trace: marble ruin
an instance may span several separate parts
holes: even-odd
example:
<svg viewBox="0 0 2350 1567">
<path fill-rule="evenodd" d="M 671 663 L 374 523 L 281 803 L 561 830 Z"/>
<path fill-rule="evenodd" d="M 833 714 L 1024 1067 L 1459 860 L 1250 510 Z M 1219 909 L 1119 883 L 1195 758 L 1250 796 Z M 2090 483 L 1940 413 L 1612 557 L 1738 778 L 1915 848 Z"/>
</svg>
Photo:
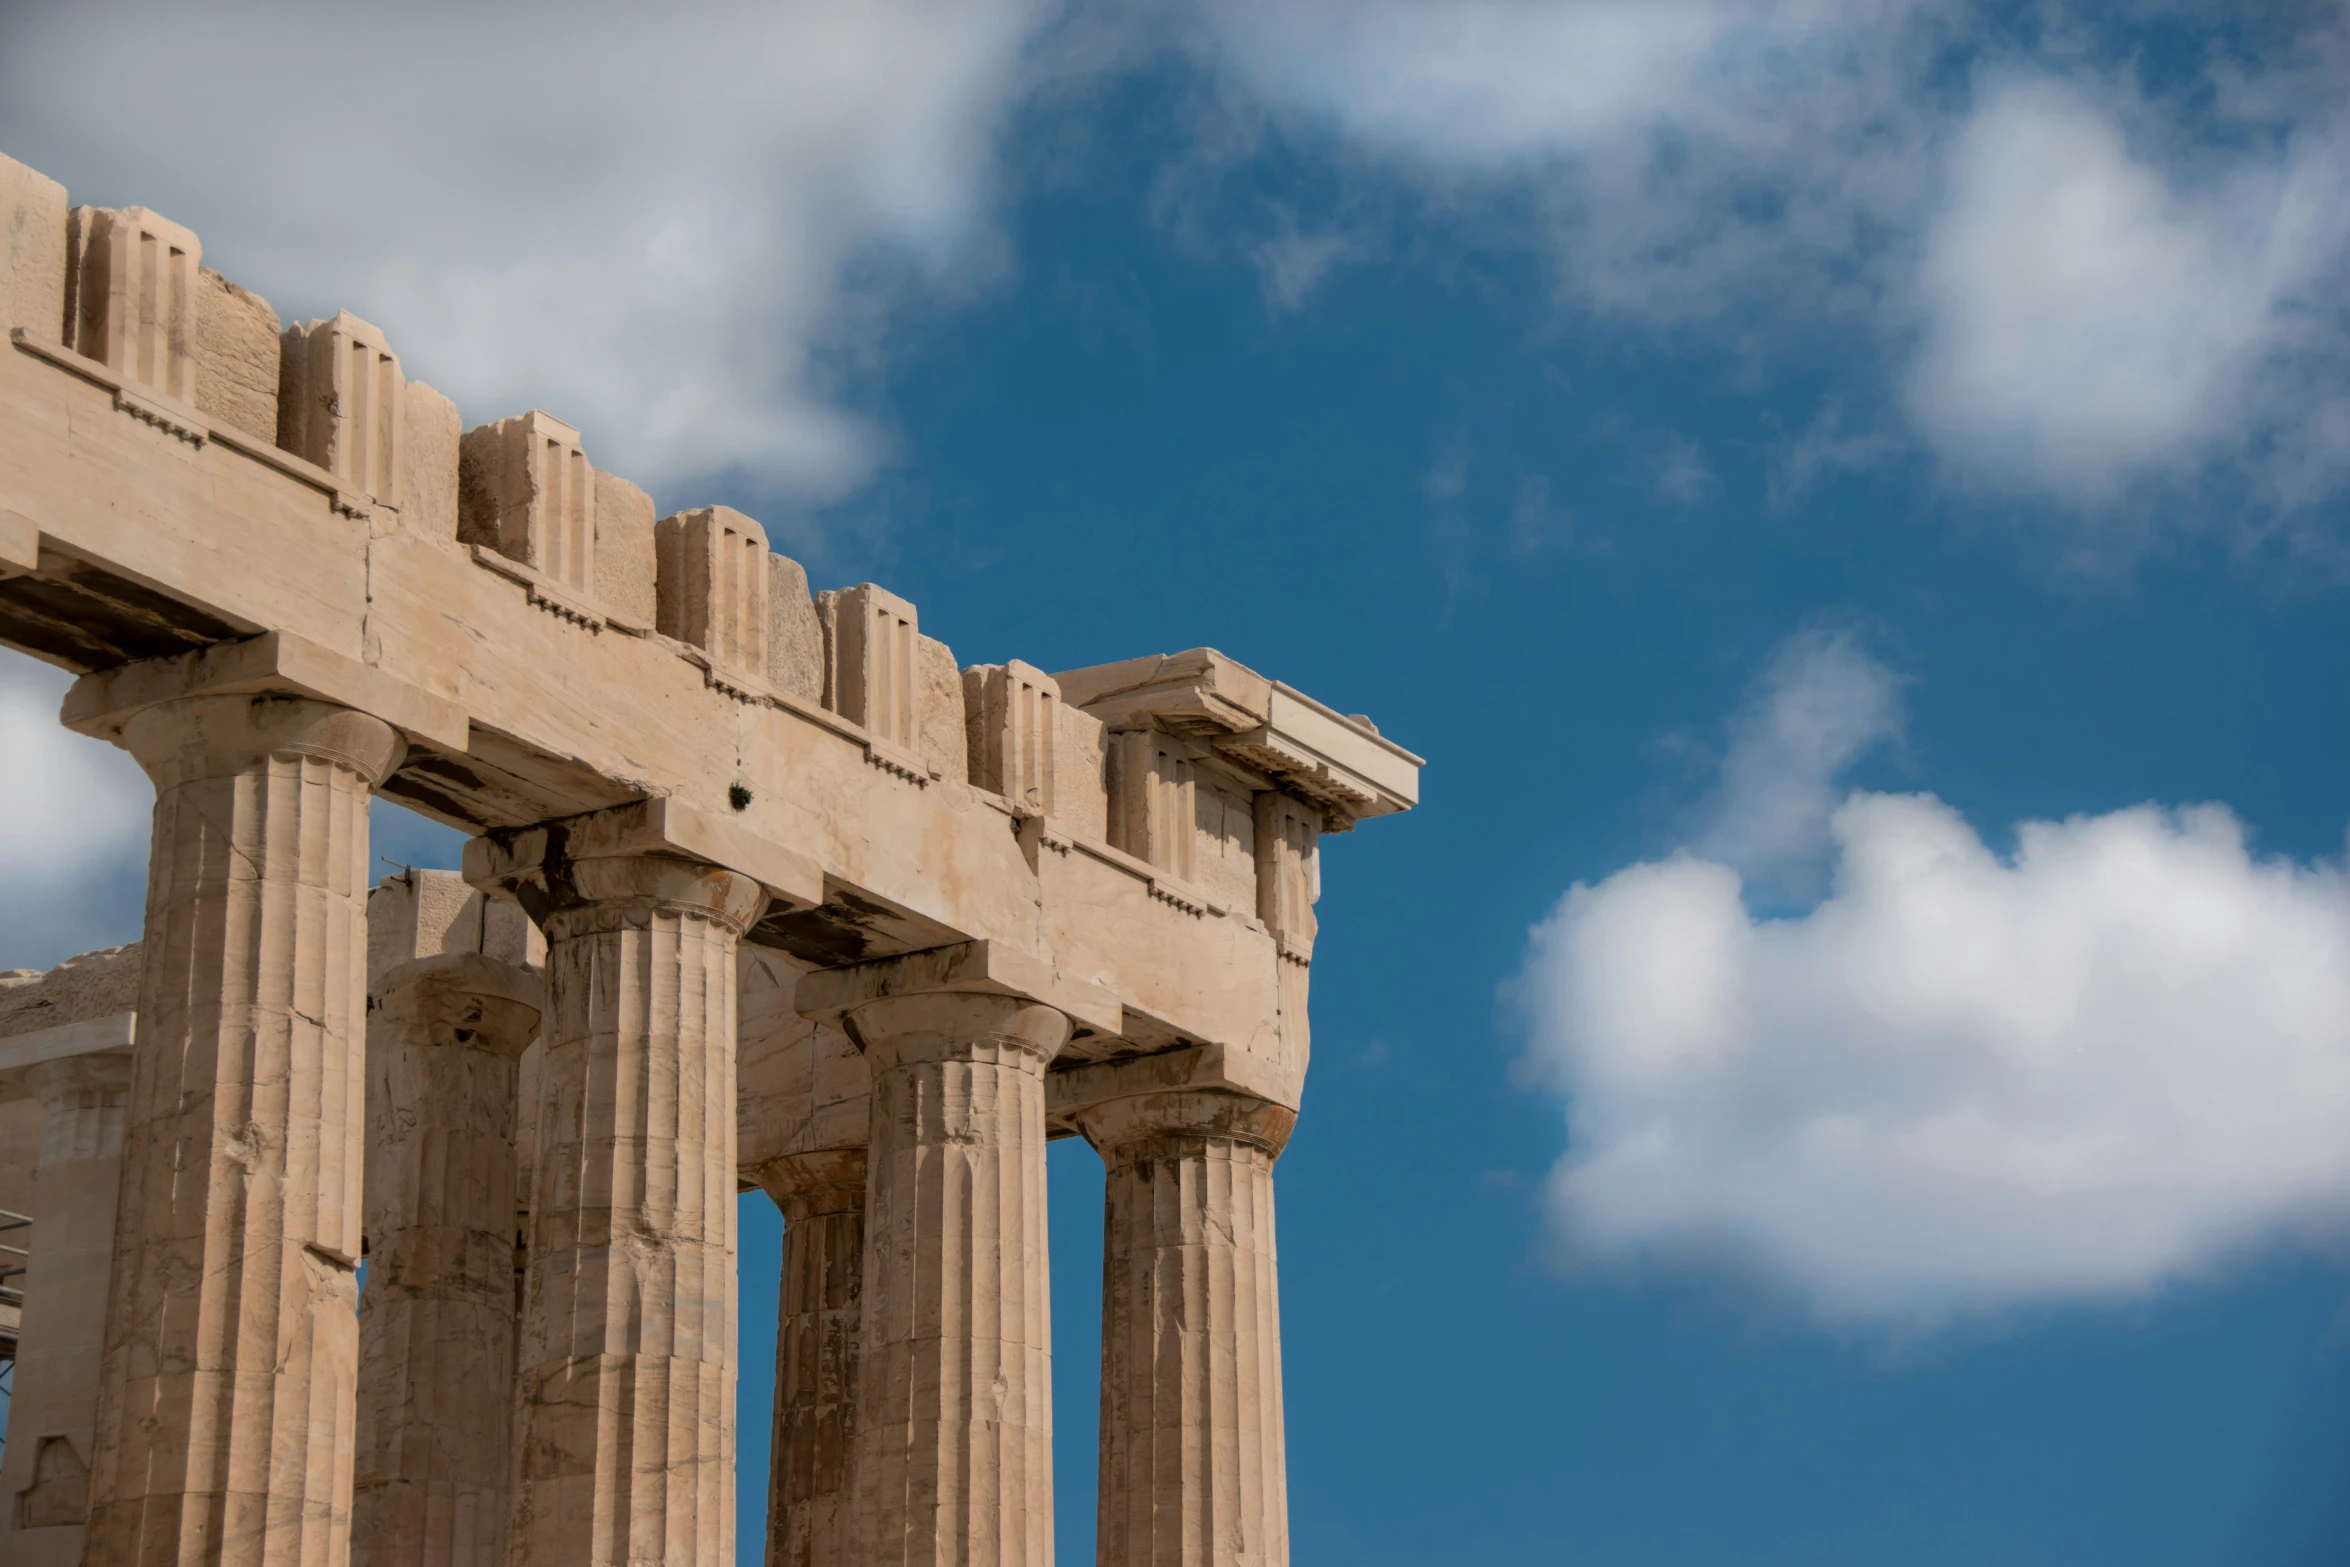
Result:
<svg viewBox="0 0 2350 1567">
<path fill-rule="evenodd" d="M 785 1216 L 768 1564 L 1048 1564 L 1053 1557 L 1046 1139 L 1085 1137 L 1106 1173 L 1098 1562 L 1268 1567 L 1288 1560 L 1273 1171 L 1301 1107 L 1322 840 L 1416 803 L 1419 759 L 1350 717 L 1207 648 L 1049 674 L 1019 661 L 962 669 L 908 601 L 872 583 L 817 594 L 751 518 L 718 506 L 661 516 L 644 490 L 593 465 L 585 433 L 536 410 L 472 428 L 356 315 L 285 325 L 264 301 L 205 266 L 197 235 L 147 210 L 73 207 L 55 181 L 0 158 L 0 644 L 78 672 L 62 721 L 131 752 L 157 790 L 143 942 L 0 980 L 0 1207 L 26 1260 L 0 1301 L 16 1377 L 0 1471 L 0 1562 L 53 1565 L 733 1563 L 738 1194 L 763 1190 Z M 469 833 L 462 873 L 402 872 L 371 886 L 368 803 L 378 795 Z"/>
</svg>

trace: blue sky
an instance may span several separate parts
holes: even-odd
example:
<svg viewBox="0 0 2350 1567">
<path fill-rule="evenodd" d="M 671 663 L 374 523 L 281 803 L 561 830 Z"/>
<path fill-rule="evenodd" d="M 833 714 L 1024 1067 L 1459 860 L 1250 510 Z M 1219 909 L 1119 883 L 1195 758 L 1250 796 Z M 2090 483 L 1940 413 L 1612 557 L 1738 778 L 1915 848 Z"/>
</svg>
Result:
<svg viewBox="0 0 2350 1567">
<path fill-rule="evenodd" d="M 613 12 L 466 25 L 428 9 L 384 32 L 357 13 L 12 11 L 0 60 L 0 146 L 97 203 L 153 205 L 289 318 L 353 308 L 476 423 L 535 405 L 581 423 L 591 455 L 679 505 L 739 504 L 826 586 L 872 578 L 906 594 L 965 664 L 1016 656 L 1050 669 L 1209 643 L 1380 725 L 1429 760 L 1423 808 L 1327 845 L 1308 1109 L 1278 1175 L 1296 1560 L 2312 1567 L 2350 1553 L 2350 1018 L 2345 480 L 2350 474 L 2350 127 L 2340 113 L 2350 34 L 2337 7 L 2221 8 L 1852 3 L 1324 7 L 796 7 L 646 31 Z M 1 961 L 34 965 L 136 934 L 145 785 L 118 759 L 47 727 L 60 682 L 14 659 L 0 673 L 7 747 Z M 1089 1561 L 1100 1167 L 1069 1142 L 1052 1150 L 1060 1552 Z M 744 1221 L 743 1559 L 755 1562 L 778 1221 L 753 1197 Z M 379 807 L 382 853 L 451 864 L 451 837 Z M 383 101 L 350 104 L 349 60 L 372 60 Z M 230 85 L 196 98 L 161 90 L 196 64 Z"/>
</svg>

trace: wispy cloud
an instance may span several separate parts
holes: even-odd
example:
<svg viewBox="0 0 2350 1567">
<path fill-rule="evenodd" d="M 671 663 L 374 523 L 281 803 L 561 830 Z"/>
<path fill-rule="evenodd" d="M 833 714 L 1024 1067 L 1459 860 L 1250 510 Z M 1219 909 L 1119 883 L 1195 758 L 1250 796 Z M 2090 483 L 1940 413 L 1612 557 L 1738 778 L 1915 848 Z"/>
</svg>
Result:
<svg viewBox="0 0 2350 1567">
<path fill-rule="evenodd" d="M 1555 3 L 1269 0 L 1207 7 L 1210 60 L 1299 141 L 1386 170 L 1423 198 L 1427 215 L 1476 241 L 1537 247 L 1571 310 L 1727 351 L 1744 364 L 1835 359 L 1855 398 L 1886 401 L 1893 420 L 1832 444 L 1812 439 L 1781 455 L 1772 494 L 1783 505 L 1820 472 L 1878 461 L 1905 444 L 1934 452 L 1959 481 L 2042 497 L 2105 534 L 2123 497 L 2182 514 L 2180 478 L 2209 480 L 2233 502 L 2175 523 L 2306 513 L 2350 480 L 2350 326 L 2336 302 L 2350 267 L 2350 127 L 2339 104 L 2344 24 L 2327 6 L 2296 10 L 2304 31 L 2273 25 L 2250 56 L 2217 35 L 2185 84 L 2142 85 L 2128 16 L 2045 2 L 2027 13 L 1960 0 L 1559 0 Z"/>
</svg>

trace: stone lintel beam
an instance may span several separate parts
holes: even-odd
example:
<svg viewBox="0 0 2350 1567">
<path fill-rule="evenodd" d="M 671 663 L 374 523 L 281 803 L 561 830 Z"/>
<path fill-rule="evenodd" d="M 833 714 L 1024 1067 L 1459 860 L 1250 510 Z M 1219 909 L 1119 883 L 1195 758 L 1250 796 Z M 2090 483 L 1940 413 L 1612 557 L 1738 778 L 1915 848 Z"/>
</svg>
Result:
<svg viewBox="0 0 2350 1567">
<path fill-rule="evenodd" d="M 1257 1053 L 1212 1043 L 1192 1045 L 1119 1060 L 1068 1066 L 1049 1074 L 1046 1083 L 1048 1122 L 1056 1136 L 1078 1131 L 1081 1118 L 1090 1110 L 1107 1102 L 1180 1091 L 1221 1091 L 1260 1099 L 1294 1114 L 1302 1101 L 1302 1072 L 1291 1071 Z"/>
<path fill-rule="evenodd" d="M 811 858 L 673 798 L 656 798 L 512 831 L 496 831 L 467 841 L 462 872 L 470 884 L 513 898 L 543 927 L 547 914 L 571 902 L 594 900 L 574 886 L 581 866 L 598 861 L 652 855 L 693 861 L 750 878 L 764 890 L 770 908 L 808 909 L 824 901 L 823 871 Z"/>
<path fill-rule="evenodd" d="M 800 979 L 794 1002 L 801 1015 L 840 1030 L 861 1045 L 852 1016 L 859 1008 L 883 998 L 940 993 L 991 995 L 1035 1001 L 1062 1013 L 1074 1026 L 1104 1034 L 1119 1034 L 1125 1015 L 1115 993 L 1109 986 L 1060 974 L 1051 963 L 991 940 L 974 940 L 888 958 L 814 971 Z"/>
<path fill-rule="evenodd" d="M 119 743 L 125 725 L 140 711 L 169 701 L 198 696 L 279 695 L 311 698 L 373 716 L 409 737 L 463 752 L 469 723 L 459 704 L 420 689 L 384 672 L 286 631 L 266 631 L 245 640 L 221 643 L 186 655 L 131 663 L 82 676 L 67 693 L 61 715 L 66 728 Z"/>
<path fill-rule="evenodd" d="M 26 1068 L 42 1063 L 82 1055 L 129 1049 L 136 1041 L 137 1013 L 127 1010 L 96 1018 L 82 1019 L 0 1039 L 0 1083 L 12 1082 Z"/>
<path fill-rule="evenodd" d="M 39 529 L 33 521 L 14 511 L 0 508 L 0 577 L 29 574 L 37 570 L 39 562 Z"/>
</svg>

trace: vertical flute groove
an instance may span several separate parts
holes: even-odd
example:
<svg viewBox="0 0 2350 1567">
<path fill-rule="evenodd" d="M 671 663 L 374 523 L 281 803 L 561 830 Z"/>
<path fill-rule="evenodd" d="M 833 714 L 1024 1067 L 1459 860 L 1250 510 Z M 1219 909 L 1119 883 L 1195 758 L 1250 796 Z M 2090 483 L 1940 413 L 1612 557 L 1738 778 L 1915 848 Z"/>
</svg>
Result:
<svg viewBox="0 0 2350 1567">
<path fill-rule="evenodd" d="M 278 698 L 204 697 L 144 710 L 127 723 L 124 739 L 157 783 L 141 996 L 100 1390 L 88 1556 L 93 1567 L 169 1562 L 341 1563 L 348 1549 L 357 1338 L 355 1321 L 367 798 L 401 750 L 388 725 L 326 704 Z"/>
</svg>

